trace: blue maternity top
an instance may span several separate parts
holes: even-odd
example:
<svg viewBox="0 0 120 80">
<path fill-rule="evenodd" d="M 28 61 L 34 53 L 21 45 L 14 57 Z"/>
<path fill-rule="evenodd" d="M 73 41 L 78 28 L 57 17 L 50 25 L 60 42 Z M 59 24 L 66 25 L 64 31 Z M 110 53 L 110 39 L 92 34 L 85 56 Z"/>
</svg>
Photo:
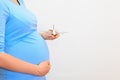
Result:
<svg viewBox="0 0 120 80">
<path fill-rule="evenodd" d="M 48 48 L 44 40 L 39 34 L 37 31 L 37 22 L 36 18 L 25 6 L 23 2 L 23 0 L 18 0 L 20 4 L 20 5 L 15 4 L 15 3 L 10 0 L 0 0 L 0 52 L 6 52 L 8 54 L 13 56 L 17 58 L 33 64 L 39 64 L 41 62 L 49 59 L 49 53 Z M 21 73 L 8 70 L 0 68 L 0 80 L 45 80 L 45 76 L 41 77 L 28 74 Z"/>
</svg>

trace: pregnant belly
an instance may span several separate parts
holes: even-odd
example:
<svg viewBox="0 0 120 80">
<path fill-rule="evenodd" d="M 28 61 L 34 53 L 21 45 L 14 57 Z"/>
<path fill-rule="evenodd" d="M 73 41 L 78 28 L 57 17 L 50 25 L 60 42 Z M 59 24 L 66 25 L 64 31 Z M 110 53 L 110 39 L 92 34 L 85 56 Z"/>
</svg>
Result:
<svg viewBox="0 0 120 80">
<path fill-rule="evenodd" d="M 45 41 L 44 40 L 37 32 L 34 32 L 30 34 L 23 39 L 21 41 L 14 45 L 8 48 L 6 48 L 6 52 L 11 55 L 15 57 L 30 63 L 34 64 L 38 64 L 42 62 L 47 60 L 48 62 L 49 58 L 49 53 L 48 48 Z"/>
</svg>

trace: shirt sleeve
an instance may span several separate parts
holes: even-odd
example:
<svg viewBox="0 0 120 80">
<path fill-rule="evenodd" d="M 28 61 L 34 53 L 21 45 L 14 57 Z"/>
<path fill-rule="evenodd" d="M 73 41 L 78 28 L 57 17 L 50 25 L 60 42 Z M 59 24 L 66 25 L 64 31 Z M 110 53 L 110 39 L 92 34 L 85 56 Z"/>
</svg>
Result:
<svg viewBox="0 0 120 80">
<path fill-rule="evenodd" d="M 8 9 L 4 2 L 0 1 L 0 53 L 3 52 L 4 52 L 5 42 L 5 28 L 7 20 L 8 14 Z"/>
</svg>

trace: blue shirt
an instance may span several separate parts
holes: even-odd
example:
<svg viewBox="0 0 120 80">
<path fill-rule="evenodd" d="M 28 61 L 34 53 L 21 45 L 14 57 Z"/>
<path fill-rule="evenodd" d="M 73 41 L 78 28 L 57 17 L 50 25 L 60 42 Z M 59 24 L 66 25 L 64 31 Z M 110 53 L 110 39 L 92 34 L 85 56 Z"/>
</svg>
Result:
<svg viewBox="0 0 120 80">
<path fill-rule="evenodd" d="M 17 43 L 21 40 L 26 36 L 31 33 L 31 32 L 36 31 L 37 27 L 37 22 L 36 18 L 25 6 L 23 0 L 19 0 L 20 5 L 19 5 L 15 3 L 11 1 L 13 0 L 0 0 L 0 52 L 5 52 L 5 48 L 13 45 Z"/>
<path fill-rule="evenodd" d="M 37 22 L 36 18 L 25 6 L 23 2 L 23 0 L 19 0 L 20 5 L 16 4 L 10 0 L 0 0 L 0 52 L 5 52 L 17 58 L 26 62 L 28 62 L 36 65 L 41 63 L 42 62 L 46 60 L 49 60 L 49 51 L 45 42 L 43 38 L 37 32 Z M 0 69 L 0 80 L 46 80 L 45 76 L 42 77 L 28 74 L 22 73 L 17 72 L 1 68 Z"/>
</svg>

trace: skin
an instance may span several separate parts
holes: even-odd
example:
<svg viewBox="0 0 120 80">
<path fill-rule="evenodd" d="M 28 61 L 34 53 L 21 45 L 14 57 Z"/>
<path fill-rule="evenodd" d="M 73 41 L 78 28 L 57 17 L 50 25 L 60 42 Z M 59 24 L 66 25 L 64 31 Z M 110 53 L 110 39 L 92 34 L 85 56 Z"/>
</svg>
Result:
<svg viewBox="0 0 120 80">
<path fill-rule="evenodd" d="M 49 72 L 50 68 L 50 62 L 48 61 L 41 62 L 40 64 L 36 65 L 23 61 L 8 54 L 4 52 L 1 52 L 0 55 L 0 68 L 4 68 L 10 70 L 18 72 L 30 74 L 40 76 L 44 76 Z M 59 36 L 59 34 L 56 30 L 56 35 L 52 35 L 51 32 L 52 34 L 52 30 L 48 30 L 48 31 L 40 33 L 40 35 L 44 38 L 42 39 L 49 40 L 53 40 L 58 38 Z M 19 5 L 20 4 L 16 1 L 18 0 L 12 0 L 13 2 Z"/>
<path fill-rule="evenodd" d="M 40 35 L 46 40 L 52 40 L 56 39 L 60 36 L 58 32 L 56 31 L 55 30 L 56 34 L 57 35 L 53 35 L 52 32 L 54 30 L 49 29 L 51 30 L 49 30 L 45 32 L 41 32 Z"/>
</svg>

